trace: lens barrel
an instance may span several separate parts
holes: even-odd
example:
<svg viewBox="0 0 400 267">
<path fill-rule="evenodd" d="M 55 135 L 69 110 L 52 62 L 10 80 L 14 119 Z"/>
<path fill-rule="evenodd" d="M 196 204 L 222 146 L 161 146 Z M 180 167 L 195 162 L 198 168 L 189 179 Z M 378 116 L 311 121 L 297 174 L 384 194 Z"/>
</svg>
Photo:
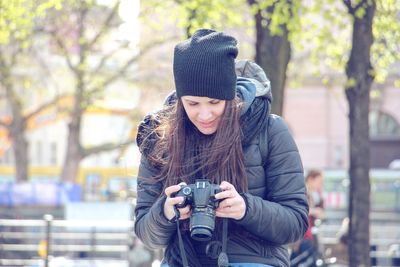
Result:
<svg viewBox="0 0 400 267">
<path fill-rule="evenodd" d="M 211 239 L 215 226 L 215 210 L 209 207 L 205 208 L 207 209 L 194 210 L 191 216 L 190 221 L 190 227 L 191 237 L 196 240 L 201 241 L 206 241 Z"/>
</svg>

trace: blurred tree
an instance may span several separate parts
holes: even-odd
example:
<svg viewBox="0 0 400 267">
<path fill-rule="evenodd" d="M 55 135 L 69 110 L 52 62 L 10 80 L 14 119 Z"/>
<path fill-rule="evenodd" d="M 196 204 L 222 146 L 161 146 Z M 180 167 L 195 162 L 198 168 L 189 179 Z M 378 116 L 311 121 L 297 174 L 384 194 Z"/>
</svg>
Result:
<svg viewBox="0 0 400 267">
<path fill-rule="evenodd" d="M 370 167 L 369 126 L 370 92 L 374 79 L 380 83 L 384 83 L 389 74 L 393 63 L 400 60 L 400 22 L 398 16 L 400 12 L 400 0 L 343 0 L 341 5 L 332 0 L 328 1 L 316 1 L 306 9 L 309 14 L 316 14 L 324 20 L 318 20 L 307 18 L 303 20 L 303 29 L 310 29 L 310 33 L 303 34 L 305 43 L 313 47 L 310 66 L 318 68 L 316 73 L 321 77 L 324 82 L 330 82 L 328 72 L 337 71 L 348 77 L 344 86 L 349 108 L 350 163 L 349 170 L 350 183 L 349 198 L 349 216 L 350 220 L 348 253 L 349 253 L 349 266 L 370 266 L 369 219 L 370 205 L 370 184 L 369 171 Z"/>
<path fill-rule="evenodd" d="M 74 181 L 77 177 L 81 160 L 90 155 L 101 152 L 113 150 L 134 142 L 135 135 L 124 141 L 105 143 L 89 147 L 85 147 L 81 140 L 82 118 L 85 111 L 96 101 L 104 97 L 105 90 L 112 85 L 122 81 L 126 83 L 134 79 L 137 68 L 136 64 L 141 56 L 154 47 L 164 42 L 166 38 L 153 39 L 151 43 L 145 44 L 139 48 L 131 36 L 119 37 L 117 33 L 124 29 L 123 21 L 120 16 L 123 4 L 130 2 L 117 0 L 108 2 L 112 5 L 103 5 L 98 1 L 87 0 L 79 1 L 66 0 L 62 9 L 57 12 L 51 13 L 52 17 L 49 21 L 48 30 L 54 41 L 59 53 L 64 59 L 73 78 L 72 92 L 73 96 L 73 106 L 71 110 L 68 125 L 68 132 L 66 156 L 61 175 L 61 181 Z M 131 16 L 139 14 L 139 10 L 124 10 Z M 130 28 L 130 34 L 134 35 L 138 28 Z M 125 27 L 134 27 L 133 25 L 125 25 Z"/>
<path fill-rule="evenodd" d="M 284 102 L 284 94 L 286 79 L 286 75 L 291 56 L 291 40 L 294 40 L 293 36 L 299 33 L 300 27 L 299 18 L 299 14 L 301 7 L 301 0 L 295 0 L 276 1 L 264 0 L 247 0 L 254 15 L 256 35 L 255 46 L 256 51 L 255 60 L 266 72 L 271 82 L 271 86 L 272 94 L 274 99 L 272 103 L 271 112 L 275 114 L 282 115 Z"/>
<path fill-rule="evenodd" d="M 301 6 L 300 0 L 281 1 L 259 0 L 237 0 L 233 1 L 223 0 L 214 1 L 200 0 L 176 0 L 166 1 L 152 0 L 153 4 L 163 2 L 165 6 L 169 6 L 168 10 L 175 10 L 175 16 L 170 16 L 177 19 L 179 27 L 184 29 L 187 38 L 197 29 L 204 27 L 204 28 L 225 29 L 231 27 L 241 27 L 244 29 L 252 30 L 254 24 L 256 33 L 255 48 L 256 53 L 255 60 L 266 72 L 271 81 L 272 91 L 274 98 L 272 105 L 272 112 L 281 116 L 284 102 L 284 91 L 286 79 L 286 71 L 290 60 L 291 50 L 290 40 L 294 34 L 299 33 L 299 14 Z M 246 17 L 249 13 L 254 15 L 254 23 Z M 171 8 L 171 1 L 177 8 Z"/>
<path fill-rule="evenodd" d="M 174 0 L 179 7 L 180 26 L 185 29 L 185 34 L 188 39 L 194 31 L 200 28 L 209 28 L 218 29 L 225 28 L 228 26 L 232 27 L 242 25 L 246 23 L 243 19 L 243 11 L 245 7 L 242 0 L 220 0 L 216 1 L 200 0 Z"/>
<path fill-rule="evenodd" d="M 345 87 L 346 94 L 349 105 L 350 149 L 350 162 L 349 175 L 351 180 L 350 187 L 349 216 L 350 220 L 348 244 L 349 244 L 349 266 L 370 266 L 369 220 L 370 202 L 370 181 L 369 177 L 370 161 L 369 136 L 369 125 L 368 121 L 370 98 L 370 91 L 372 83 L 374 79 L 373 68 L 371 64 L 371 47 L 373 43 L 373 22 L 376 5 L 375 0 L 353 1 L 343 0 L 353 21 L 353 25 L 352 46 L 349 59 L 346 66 L 347 83 Z"/>
<path fill-rule="evenodd" d="M 30 90 L 33 90 L 32 81 L 34 74 L 26 70 L 26 65 L 32 55 L 32 45 L 33 37 L 37 32 L 37 27 L 44 18 L 47 11 L 51 8 L 60 8 L 61 0 L 44 0 L 38 1 L 26 0 L 0 1 L 0 79 L 1 83 L 0 88 L 0 99 L 5 102 L 10 115 L 0 119 L 0 126 L 5 127 L 12 142 L 12 146 L 14 154 L 15 168 L 15 177 L 16 181 L 24 181 L 28 179 L 28 143 L 25 136 L 25 132 L 28 120 L 37 114 L 44 107 L 37 107 L 31 108 L 28 112 L 27 107 L 30 101 L 26 97 Z"/>
</svg>

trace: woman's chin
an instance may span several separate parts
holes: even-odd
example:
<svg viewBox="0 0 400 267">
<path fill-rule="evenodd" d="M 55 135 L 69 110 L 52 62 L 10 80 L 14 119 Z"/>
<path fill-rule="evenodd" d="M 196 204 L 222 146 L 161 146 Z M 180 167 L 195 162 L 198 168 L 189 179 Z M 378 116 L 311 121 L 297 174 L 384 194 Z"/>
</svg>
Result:
<svg viewBox="0 0 400 267">
<path fill-rule="evenodd" d="M 216 132 L 216 128 L 215 127 L 205 128 L 201 127 L 197 127 L 197 128 L 202 134 L 207 135 L 211 135 L 215 133 Z"/>
</svg>

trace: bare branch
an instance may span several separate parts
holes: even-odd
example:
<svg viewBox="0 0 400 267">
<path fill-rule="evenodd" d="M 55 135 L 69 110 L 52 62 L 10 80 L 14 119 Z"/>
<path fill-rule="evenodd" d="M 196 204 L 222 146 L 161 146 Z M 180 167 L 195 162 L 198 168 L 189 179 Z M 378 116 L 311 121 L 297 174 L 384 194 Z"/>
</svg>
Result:
<svg viewBox="0 0 400 267">
<path fill-rule="evenodd" d="M 161 39 L 157 41 L 155 41 L 148 45 L 143 48 L 139 53 L 132 57 L 127 61 L 125 63 L 119 70 L 107 79 L 99 86 L 95 88 L 88 90 L 88 93 L 94 93 L 99 91 L 113 82 L 118 78 L 123 75 L 124 75 L 128 68 L 134 63 L 138 61 L 138 59 L 144 55 L 153 48 L 170 40 L 172 40 L 176 38 L 175 36 L 170 36 L 169 38 L 165 39 Z"/>
<path fill-rule="evenodd" d="M 2 52 L 0 52 L 0 77 L 5 90 L 5 98 L 9 98 L 12 94 L 13 96 L 12 84 L 10 81 L 11 76 L 10 72 L 10 68 L 14 67 L 13 66 L 13 65 L 7 64 L 6 60 Z"/>
<path fill-rule="evenodd" d="M 67 48 L 64 43 L 59 37 L 56 32 L 55 30 L 53 33 L 53 34 L 55 37 L 56 42 L 61 50 L 61 51 L 67 62 L 69 68 L 75 73 L 79 72 L 78 71 L 77 69 L 73 64 L 70 55 Z"/>
<path fill-rule="evenodd" d="M 102 36 L 106 33 L 109 28 L 111 24 L 111 23 L 118 12 L 118 9 L 120 5 L 120 1 L 116 1 L 116 2 L 112 9 L 107 18 L 104 22 L 102 26 L 97 34 L 93 39 L 92 41 L 88 43 L 88 49 L 90 50 Z"/>
<path fill-rule="evenodd" d="M 365 4 L 368 6 L 368 2 L 367 2 L 364 0 L 358 2 L 356 6 L 353 7 L 351 1 L 352 0 L 343 0 L 344 3 L 348 9 L 349 14 L 354 15 L 356 11 L 360 8 Z"/>
<path fill-rule="evenodd" d="M 47 58 L 42 55 L 39 50 L 40 48 L 36 46 L 32 47 L 34 48 L 33 52 L 34 60 L 40 65 L 40 69 L 43 70 L 43 75 L 49 79 L 43 79 L 42 81 L 45 85 L 46 88 L 50 87 L 50 81 L 51 81 L 55 84 L 57 83 L 56 78 L 54 73 L 54 69 L 51 69 L 51 67 L 48 63 L 48 62 Z M 60 90 L 57 86 L 56 86 L 55 90 L 57 91 L 57 95 Z"/>
<path fill-rule="evenodd" d="M 14 50 L 12 54 L 11 52 L 11 55 L 10 66 L 14 66 L 15 65 L 17 60 L 17 56 L 22 52 L 22 48 L 19 46 L 18 45 L 17 49 Z"/>
<path fill-rule="evenodd" d="M 83 157 L 84 158 L 88 156 L 102 152 L 104 152 L 111 151 L 116 149 L 120 149 L 125 146 L 135 143 L 137 141 L 134 139 L 128 139 L 128 140 L 122 143 L 107 143 L 96 146 L 90 148 L 82 149 L 82 153 Z"/>
<path fill-rule="evenodd" d="M 0 120 L 0 126 L 2 126 L 8 129 L 9 129 L 10 126 L 11 125 L 3 120 Z"/>
<path fill-rule="evenodd" d="M 343 2 L 347 8 L 349 13 L 352 14 L 354 14 L 354 9 L 351 3 L 351 0 L 343 0 Z"/>
<path fill-rule="evenodd" d="M 103 56 L 100 62 L 94 71 L 94 73 L 98 73 L 107 61 L 109 59 L 116 53 L 120 51 L 122 49 L 127 48 L 129 44 L 128 42 L 125 42 L 117 48 L 113 50 L 109 53 Z"/>
<path fill-rule="evenodd" d="M 361 1 L 353 8 L 354 12 L 355 12 L 365 4 L 369 5 L 367 4 L 369 3 L 364 2 L 366 1 L 364 0 L 362 1 Z"/>
<path fill-rule="evenodd" d="M 26 115 L 25 114 L 25 119 L 28 120 L 33 117 L 40 113 L 41 112 L 45 109 L 54 105 L 57 104 L 58 101 L 64 97 L 68 96 L 70 94 L 62 94 L 57 96 L 53 99 L 50 101 L 39 106 L 38 108 Z"/>
</svg>

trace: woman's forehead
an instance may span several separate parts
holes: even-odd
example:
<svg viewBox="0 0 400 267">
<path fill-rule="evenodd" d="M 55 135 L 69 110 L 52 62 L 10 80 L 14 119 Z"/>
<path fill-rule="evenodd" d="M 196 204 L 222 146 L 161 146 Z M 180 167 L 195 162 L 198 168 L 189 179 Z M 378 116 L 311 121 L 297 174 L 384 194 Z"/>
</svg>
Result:
<svg viewBox="0 0 400 267">
<path fill-rule="evenodd" d="M 188 96 L 181 96 L 182 100 L 188 101 L 199 102 L 207 102 L 215 100 L 219 100 L 217 99 L 206 97 L 196 96 L 192 96 L 186 95 Z"/>
</svg>

